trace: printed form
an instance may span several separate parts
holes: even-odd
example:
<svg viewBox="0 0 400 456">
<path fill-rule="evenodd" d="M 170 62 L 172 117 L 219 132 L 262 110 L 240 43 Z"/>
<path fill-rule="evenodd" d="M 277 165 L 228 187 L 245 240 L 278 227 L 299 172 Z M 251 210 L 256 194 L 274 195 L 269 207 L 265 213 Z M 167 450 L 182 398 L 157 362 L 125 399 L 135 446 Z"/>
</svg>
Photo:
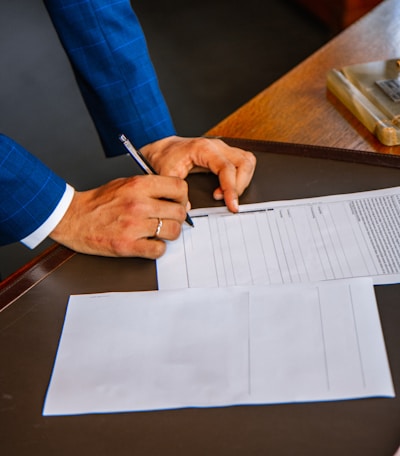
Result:
<svg viewBox="0 0 400 456">
<path fill-rule="evenodd" d="M 168 244 L 167 253 L 157 261 L 158 289 L 197 287 L 219 287 L 239 285 L 257 285 L 299 283 L 360 277 L 372 277 L 375 284 L 400 283 L 400 187 L 381 190 L 298 200 L 261 203 L 241 206 L 239 214 L 231 214 L 224 208 L 211 208 L 192 210 L 191 215 L 196 228 L 185 227 L 179 239 Z"/>
</svg>

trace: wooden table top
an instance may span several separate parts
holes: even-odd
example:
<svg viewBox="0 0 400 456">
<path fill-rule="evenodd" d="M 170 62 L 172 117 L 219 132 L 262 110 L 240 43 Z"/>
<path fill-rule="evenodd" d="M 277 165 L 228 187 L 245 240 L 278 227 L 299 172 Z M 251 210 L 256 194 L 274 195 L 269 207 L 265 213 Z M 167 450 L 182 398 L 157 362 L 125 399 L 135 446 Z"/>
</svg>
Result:
<svg viewBox="0 0 400 456">
<path fill-rule="evenodd" d="M 326 88 L 326 74 L 331 69 L 370 61 L 400 58 L 400 0 L 386 0 L 365 16 L 340 34 L 280 79 L 267 88 L 210 130 L 207 135 L 277 141 L 335 147 L 400 155 L 400 146 L 384 147 Z"/>
</svg>

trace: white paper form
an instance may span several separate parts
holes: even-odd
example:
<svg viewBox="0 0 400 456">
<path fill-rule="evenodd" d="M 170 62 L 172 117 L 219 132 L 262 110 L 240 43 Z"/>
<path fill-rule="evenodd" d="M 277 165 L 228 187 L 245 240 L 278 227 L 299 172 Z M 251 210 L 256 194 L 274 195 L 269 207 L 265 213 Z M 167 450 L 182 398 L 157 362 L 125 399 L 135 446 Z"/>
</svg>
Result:
<svg viewBox="0 0 400 456">
<path fill-rule="evenodd" d="M 400 283 L 400 187 L 381 190 L 298 200 L 262 203 L 241 206 L 239 214 L 230 214 L 225 208 L 211 208 L 192 210 L 191 215 L 196 228 L 184 228 L 179 239 L 169 243 L 166 254 L 157 261 L 158 289 L 166 289 L 190 287 L 248 285 L 292 283 L 371 276 L 375 284 Z"/>
<path fill-rule="evenodd" d="M 242 399 L 248 392 L 249 352 L 249 299 L 248 292 L 220 289 L 209 294 L 199 290 L 184 290 L 168 292 L 142 292 L 71 296 L 49 389 L 45 402 L 44 415 L 97 413 L 174 408 L 192 406 L 224 405 Z"/>
<path fill-rule="evenodd" d="M 337 281 L 280 286 L 219 288 L 72 296 L 69 301 L 64 327 L 44 408 L 44 415 L 103 413 L 190 407 L 203 407 L 307 401 L 333 400 L 394 395 L 371 279 L 354 279 L 347 281 Z"/>
<path fill-rule="evenodd" d="M 371 279 L 363 278 L 298 285 L 285 287 L 285 293 L 281 293 L 282 286 L 250 287 L 251 304 L 250 309 L 251 403 L 271 403 L 332 400 L 372 396 L 378 391 L 393 397 L 394 392 Z"/>
</svg>

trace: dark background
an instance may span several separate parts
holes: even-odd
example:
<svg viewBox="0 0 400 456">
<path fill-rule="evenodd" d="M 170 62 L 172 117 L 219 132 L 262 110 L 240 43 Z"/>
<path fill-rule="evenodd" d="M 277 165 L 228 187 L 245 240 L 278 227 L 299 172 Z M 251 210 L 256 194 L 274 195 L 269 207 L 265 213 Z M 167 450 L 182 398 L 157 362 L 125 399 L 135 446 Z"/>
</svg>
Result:
<svg viewBox="0 0 400 456">
<path fill-rule="evenodd" d="M 201 135 L 307 57 L 331 38 L 331 32 L 305 11 L 288 0 L 249 0 L 239 3 L 226 0 L 181 1 L 138 0 L 131 2 L 142 24 L 160 83 L 178 132 L 182 136 Z M 1 0 L 0 13 L 0 50 L 2 64 L 0 70 L 0 131 L 16 140 L 79 190 L 87 189 L 128 173 L 132 166 L 127 157 L 105 159 L 94 128 L 79 93 L 69 64 L 41 0 Z M 32 251 L 18 243 L 0 248 L 0 276 L 4 278 L 50 245 L 49 239 Z"/>
</svg>

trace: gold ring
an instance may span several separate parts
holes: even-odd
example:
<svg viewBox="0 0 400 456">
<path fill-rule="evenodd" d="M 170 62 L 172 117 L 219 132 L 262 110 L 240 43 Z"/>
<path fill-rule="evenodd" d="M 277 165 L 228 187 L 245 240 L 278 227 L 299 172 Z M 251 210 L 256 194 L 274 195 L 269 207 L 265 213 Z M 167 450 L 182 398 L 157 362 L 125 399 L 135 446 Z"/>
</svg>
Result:
<svg viewBox="0 0 400 456">
<path fill-rule="evenodd" d="M 163 223 L 162 219 L 159 218 L 158 220 L 158 224 L 156 229 L 154 237 L 158 237 L 160 233 Z"/>
</svg>

